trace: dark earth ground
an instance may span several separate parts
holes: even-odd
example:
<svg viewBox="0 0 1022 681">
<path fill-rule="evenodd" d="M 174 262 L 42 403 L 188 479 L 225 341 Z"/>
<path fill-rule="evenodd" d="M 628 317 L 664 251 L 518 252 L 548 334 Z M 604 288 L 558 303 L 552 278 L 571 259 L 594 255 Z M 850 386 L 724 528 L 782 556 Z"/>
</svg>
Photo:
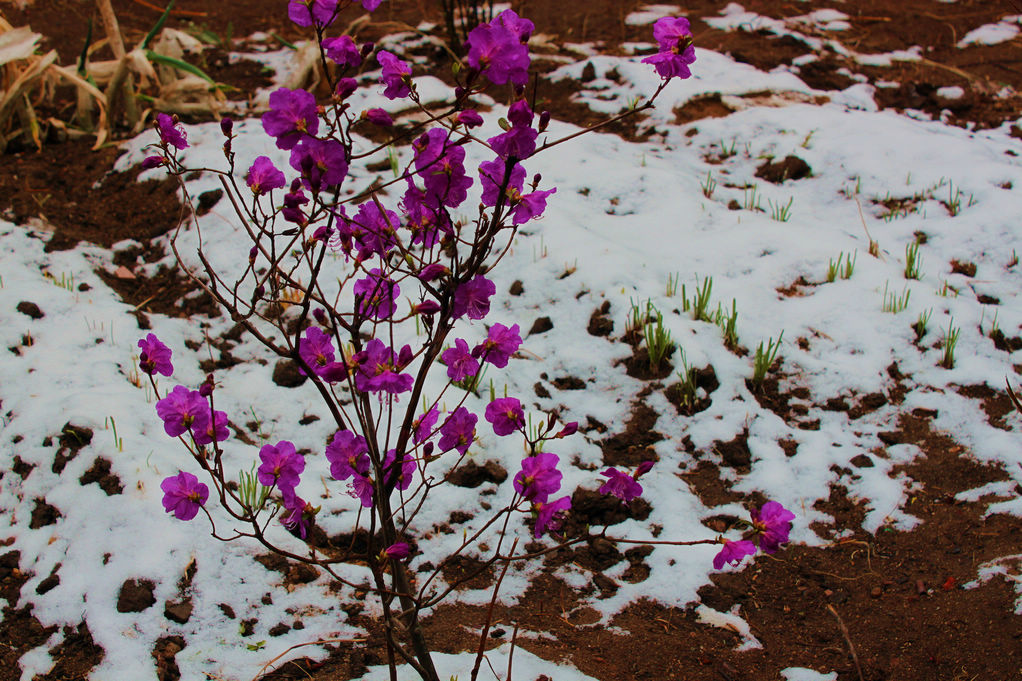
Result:
<svg viewBox="0 0 1022 681">
<path fill-rule="evenodd" d="M 615 581 L 599 575 L 588 589 L 575 590 L 550 575 L 558 565 L 571 561 L 597 571 L 628 559 L 627 580 L 641 582 L 648 573 L 641 548 L 623 553 L 597 543 L 553 554 L 520 606 L 497 609 L 497 626 L 507 635 L 512 626 L 553 633 L 557 640 L 531 639 L 522 646 L 549 660 L 570 656 L 572 665 L 600 680 L 671 679 L 729 681 L 779 679 L 779 670 L 792 665 L 837 672 L 840 681 L 956 680 L 1008 681 L 1022 678 L 1022 619 L 1013 614 L 1020 565 L 1007 563 L 1010 575 L 964 590 L 985 561 L 1022 553 L 1022 520 L 984 513 L 992 496 L 973 502 L 956 501 L 955 494 L 1008 476 L 1003 470 L 978 463 L 950 434 L 931 430 L 932 411 L 908 410 L 882 439 L 886 445 L 910 443 L 920 447 L 925 456 L 894 470 L 918 483 L 907 510 L 925 522 L 909 533 L 884 528 L 873 536 L 861 529 L 865 508 L 837 485 L 818 507 L 835 518 L 831 525 L 814 527 L 822 537 L 841 537 L 822 547 L 793 546 L 773 557 L 762 557 L 742 571 L 718 574 L 700 594 L 704 604 L 725 612 L 737 607 L 763 648 L 737 653 L 738 634 L 697 623 L 694 608 L 666 609 L 648 600 L 631 605 L 607 627 L 595 627 L 585 600 L 613 594 Z M 832 36 L 859 53 L 880 53 L 920 44 L 925 60 L 865 68 L 829 50 L 798 73 L 811 87 L 826 91 L 851 86 L 849 72 L 900 85 L 876 90 L 881 107 L 920 110 L 961 126 L 992 127 L 1016 120 L 1022 109 L 1022 40 L 958 50 L 954 44 L 969 30 L 1022 10 L 1013 2 L 910 0 L 815 1 L 745 0 L 744 8 L 771 17 L 787 17 L 829 7 L 849 14 L 852 29 Z M 140 252 L 118 253 L 112 265 L 161 260 L 165 252 L 155 239 L 176 225 L 182 209 L 170 182 L 135 183 L 136 172 L 110 173 L 117 149 L 91 151 L 88 142 L 62 142 L 55 130 L 40 151 L 12 146 L 0 158 L 0 209 L 9 221 L 50 225 L 50 250 L 72 248 L 81 240 L 109 246 L 128 237 L 144 244 Z M 512 3 L 554 41 L 602 41 L 601 50 L 614 53 L 624 41 L 649 41 L 649 27 L 631 27 L 622 20 L 640 3 L 599 0 L 566 3 L 546 1 Z M 178 0 L 169 26 L 206 28 L 224 40 L 266 30 L 289 40 L 304 37 L 286 19 L 283 0 Z M 768 70 L 811 51 L 802 42 L 765 33 L 717 31 L 697 18 L 716 14 L 727 2 L 694 0 L 682 6 L 691 20 L 696 43 Z M 72 62 L 83 44 L 94 3 L 77 0 L 35 0 L 23 8 L 3 0 L 0 9 L 13 26 L 28 25 L 47 36 L 43 49 L 57 48 L 65 65 Z M 17 659 L 50 636 L 26 608 L 16 608 L 27 575 L 19 570 L 17 552 L 0 553 L 0 596 L 7 600 L 0 623 L 0 681 L 19 679 Z M 140 305 L 139 326 L 148 314 L 188 315 L 214 312 L 203 300 L 182 300 L 188 288 L 169 270 L 149 279 L 103 277 L 129 304 Z M 697 453 L 680 473 L 708 506 L 736 499 L 718 468 L 748 469 L 749 453 L 743 437 Z M 379 646 L 346 644 L 323 663 L 289 663 L 265 679 L 345 679 L 384 659 Z M 429 635 L 437 651 L 458 653 L 474 645 L 467 627 L 479 628 L 486 617 L 484 608 L 457 605 L 440 608 L 428 621 Z M 637 457 L 661 436 L 651 429 L 657 415 L 639 399 L 624 430 L 603 437 L 606 463 Z M 45 681 L 84 679 L 103 654 L 84 624 L 69 632 Z M 364 39 L 439 16 L 433 2 L 387 0 L 357 37 Z M 203 64 L 216 79 L 246 91 L 269 82 L 253 64 L 228 65 L 224 46 L 207 51 Z M 160 15 L 162 0 L 113 0 L 127 43 L 136 43 Z M 884 404 L 899 405 L 905 393 L 904 378 L 893 364 L 886 393 L 860 396 L 851 403 L 825 405 L 848 413 L 850 427 Z M 569 85 L 539 82 L 540 106 L 569 121 L 586 124 L 598 118 L 570 99 Z M 760 402 L 798 427 L 811 427 L 789 402 L 799 388 L 779 392 L 780 380 L 768 381 Z M 982 401 L 993 425 L 1001 428 L 1010 404 L 1003 393 L 968 385 L 961 391 Z M 179 678 L 173 656 L 184 642 L 167 638 L 152 653 L 160 681 Z M 730 112 L 719 99 L 707 98 L 676 112 L 683 125 Z M 39 105 L 42 116 L 66 117 L 70 104 L 59 91 L 56 101 Z M 939 99 L 938 87 L 960 85 L 967 94 L 953 103 Z M 26 475 L 15 463 L 0 463 L 0 473 Z M 643 134 L 630 124 L 614 130 L 628 138 Z M 651 378 L 648 394 L 664 385 Z M 590 436 L 599 437 L 599 424 L 591 424 Z M 857 467 L 875 465 L 868 456 Z M 883 446 L 871 456 L 886 457 Z"/>
</svg>

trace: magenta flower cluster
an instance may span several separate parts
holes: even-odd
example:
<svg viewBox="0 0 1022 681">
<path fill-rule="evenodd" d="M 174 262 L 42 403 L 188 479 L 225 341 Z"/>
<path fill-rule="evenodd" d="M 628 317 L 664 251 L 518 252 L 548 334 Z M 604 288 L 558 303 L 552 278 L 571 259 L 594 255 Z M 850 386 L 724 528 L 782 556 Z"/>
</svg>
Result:
<svg viewBox="0 0 1022 681">
<path fill-rule="evenodd" d="M 746 556 L 752 556 L 757 552 L 757 548 L 768 554 L 774 554 L 782 544 L 788 542 L 791 523 L 795 518 L 794 514 L 775 501 L 768 501 L 759 509 L 751 510 L 752 529 L 745 539 L 739 540 L 720 539 L 722 547 L 713 560 L 714 569 L 722 569 L 725 564 L 737 565 Z"/>
</svg>

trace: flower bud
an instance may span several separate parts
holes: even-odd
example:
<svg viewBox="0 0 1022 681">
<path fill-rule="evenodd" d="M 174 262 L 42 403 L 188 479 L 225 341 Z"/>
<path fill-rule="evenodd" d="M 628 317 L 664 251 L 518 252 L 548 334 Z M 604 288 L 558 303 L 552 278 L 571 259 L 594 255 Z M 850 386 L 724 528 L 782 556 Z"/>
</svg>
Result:
<svg viewBox="0 0 1022 681">
<path fill-rule="evenodd" d="M 449 272 L 447 267 L 440 263 L 431 263 L 420 270 L 417 276 L 421 281 L 426 282 L 432 281 Z"/>
<path fill-rule="evenodd" d="M 562 430 L 554 437 L 559 438 L 566 437 L 572 435 L 578 431 L 578 422 L 572 422 L 566 423 Z"/>
<path fill-rule="evenodd" d="M 650 461 L 645 461 L 637 468 L 632 478 L 636 480 L 640 477 L 651 470 L 655 463 L 656 462 Z"/>
<path fill-rule="evenodd" d="M 394 560 L 403 560 L 408 558 L 410 554 L 410 546 L 404 542 L 398 542 L 386 548 L 383 552 L 384 557 Z"/>
<path fill-rule="evenodd" d="M 340 78 L 335 89 L 335 96 L 340 100 L 344 100 L 357 89 L 357 81 L 352 78 Z"/>
<path fill-rule="evenodd" d="M 363 59 L 369 56 L 375 48 L 375 44 L 372 42 L 366 42 L 362 47 L 360 53 Z"/>
<path fill-rule="evenodd" d="M 199 387 L 198 392 L 203 397 L 209 397 L 212 393 L 214 389 L 214 378 L 212 373 L 208 373 L 205 380 Z"/>
<path fill-rule="evenodd" d="M 431 315 L 440 311 L 441 307 L 436 301 L 430 300 L 426 300 L 413 307 L 413 314 Z"/>
<path fill-rule="evenodd" d="M 233 127 L 233 119 L 226 116 L 221 119 L 220 123 L 220 127 L 222 132 L 224 136 L 229 137 L 232 135 Z"/>
<path fill-rule="evenodd" d="M 164 165 L 167 163 L 166 158 L 160 155 L 153 155 L 144 159 L 141 164 L 142 170 L 146 170 Z"/>
<path fill-rule="evenodd" d="M 547 129 L 551 116 L 550 111 L 544 110 L 540 115 L 538 125 L 538 132 L 542 133 Z"/>
<path fill-rule="evenodd" d="M 325 310 L 322 308 L 315 308 L 313 311 L 313 316 L 318 323 L 324 326 L 328 326 L 328 319 Z"/>
</svg>

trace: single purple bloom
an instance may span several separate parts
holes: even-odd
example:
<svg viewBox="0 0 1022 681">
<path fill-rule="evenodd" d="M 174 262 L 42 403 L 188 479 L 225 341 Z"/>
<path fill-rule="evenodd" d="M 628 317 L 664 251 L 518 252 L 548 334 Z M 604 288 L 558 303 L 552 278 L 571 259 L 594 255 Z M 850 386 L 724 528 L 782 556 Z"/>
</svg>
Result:
<svg viewBox="0 0 1022 681">
<path fill-rule="evenodd" d="M 299 142 L 292 150 L 289 161 L 292 168 L 301 172 L 303 185 L 313 191 L 318 191 L 341 184 L 347 174 L 348 166 L 344 144 L 336 140 L 324 140 L 308 137 Z"/>
<path fill-rule="evenodd" d="M 380 82 L 385 85 L 384 96 L 391 100 L 405 97 L 409 95 L 411 91 L 408 83 L 411 73 L 411 67 L 407 62 L 400 60 L 393 54 L 385 50 L 381 50 L 377 55 L 377 59 L 382 68 Z"/>
<path fill-rule="evenodd" d="M 165 397 L 157 402 L 156 407 L 157 414 L 164 422 L 165 432 L 172 437 L 177 437 L 192 429 L 199 432 L 204 431 L 208 424 L 210 413 L 208 402 L 196 391 L 192 391 L 180 385 L 174 387 Z"/>
<path fill-rule="evenodd" d="M 371 508 L 373 504 L 373 496 L 374 492 L 372 480 L 367 476 L 356 474 L 349 485 L 349 494 L 355 498 L 358 498 L 364 508 Z"/>
<path fill-rule="evenodd" d="M 228 116 L 223 116 L 220 121 L 220 127 L 223 135 L 228 138 L 232 136 L 234 121 L 233 123 L 233 119 Z"/>
<path fill-rule="evenodd" d="M 271 487 L 275 485 L 282 490 L 294 491 L 300 481 L 300 475 L 305 466 L 305 459 L 295 451 L 294 444 L 288 441 L 281 441 L 274 445 L 264 445 L 259 452 L 259 456 L 262 463 L 257 470 L 257 478 L 260 484 L 266 487 Z"/>
<path fill-rule="evenodd" d="M 358 88 L 358 82 L 352 78 L 346 77 L 339 79 L 335 88 L 335 95 L 338 100 L 342 101 L 352 94 Z"/>
<path fill-rule="evenodd" d="M 498 368 L 506 367 L 510 358 L 518 349 L 522 342 L 519 325 L 515 324 L 509 328 L 499 323 L 495 323 L 489 330 L 487 339 L 475 347 L 472 352 L 473 356 Z"/>
<path fill-rule="evenodd" d="M 370 108 L 363 113 L 366 120 L 375 125 L 381 127 L 389 127 L 393 126 L 393 119 L 388 112 L 380 108 Z"/>
<path fill-rule="evenodd" d="M 780 544 L 788 542 L 791 523 L 795 518 L 795 514 L 783 507 L 780 503 L 773 501 L 768 501 L 758 510 L 752 510 L 751 515 L 753 522 L 753 526 L 759 535 L 759 547 L 766 553 L 771 554 L 776 552 Z"/>
<path fill-rule="evenodd" d="M 267 156 L 260 156 L 253 163 L 245 177 L 246 183 L 255 195 L 263 195 L 274 189 L 286 187 L 286 180 L 284 175 Z"/>
<path fill-rule="evenodd" d="M 503 185 L 506 199 L 519 195 L 522 190 L 526 176 L 526 169 L 516 162 L 511 171 L 510 178 L 505 181 L 506 160 L 499 158 L 494 160 L 481 162 L 478 170 L 482 188 L 481 202 L 486 206 L 491 207 L 496 205 Z"/>
<path fill-rule="evenodd" d="M 516 475 L 513 481 L 514 489 L 527 500 L 544 502 L 560 488 L 562 473 L 556 468 L 560 458 L 555 454 L 541 452 L 533 456 L 523 459 L 521 469 Z"/>
<path fill-rule="evenodd" d="M 492 424 L 496 435 L 505 436 L 523 428 L 525 422 L 523 409 L 519 400 L 512 397 L 495 399 L 486 406 L 485 413 L 486 420 Z"/>
<path fill-rule="evenodd" d="M 161 155 L 151 155 L 144 159 L 141 164 L 141 169 L 146 170 L 162 166 L 167 164 L 167 159 Z"/>
<path fill-rule="evenodd" d="M 746 540 L 733 541 L 722 539 L 723 547 L 713 560 L 713 567 L 718 570 L 722 569 L 726 562 L 736 566 L 747 555 L 754 555 L 756 551 L 756 547 L 753 542 Z"/>
<path fill-rule="evenodd" d="M 343 215 L 339 215 L 338 228 L 339 237 L 342 244 L 347 243 L 346 250 L 350 250 L 351 244 L 358 248 L 358 259 L 363 261 L 374 255 L 384 257 L 396 246 L 396 231 L 400 225 L 399 216 L 393 211 L 388 210 L 382 211 L 376 202 L 370 200 L 360 205 L 354 218 L 348 218 Z"/>
<path fill-rule="evenodd" d="M 663 17 L 654 24 L 654 37 L 658 42 L 659 52 L 643 59 L 642 63 L 653 64 L 658 74 L 666 80 L 674 77 L 687 78 L 691 76 L 689 65 L 696 60 L 688 19 L 680 17 Z"/>
<path fill-rule="evenodd" d="M 424 301 L 413 306 L 412 311 L 413 314 L 420 314 L 426 316 L 435 314 L 442 309 L 439 303 L 433 300 L 424 300 Z"/>
<path fill-rule="evenodd" d="M 542 501 L 533 502 L 532 510 L 536 517 L 534 532 L 534 537 L 538 539 L 548 530 L 557 531 L 562 526 L 562 517 L 571 508 L 571 501 L 569 496 L 564 496 L 552 502 Z"/>
<path fill-rule="evenodd" d="M 313 25 L 326 26 L 332 23 L 337 11 L 338 0 L 290 0 L 288 7 L 288 15 L 291 21 L 299 26 L 308 27 Z"/>
<path fill-rule="evenodd" d="M 450 272 L 449 268 L 444 264 L 436 262 L 425 266 L 418 272 L 417 277 L 420 281 L 429 282 L 434 280 L 445 274 L 449 274 Z"/>
<path fill-rule="evenodd" d="M 476 111 L 471 109 L 467 109 L 457 113 L 453 118 L 453 122 L 456 124 L 462 124 L 469 128 L 477 127 L 483 124 L 483 117 Z"/>
<path fill-rule="evenodd" d="M 156 118 L 157 128 L 162 143 L 172 146 L 180 150 L 186 149 L 189 145 L 183 128 L 175 121 L 173 117 L 165 113 L 158 113 Z"/>
<path fill-rule="evenodd" d="M 420 244 L 427 249 L 439 243 L 441 235 L 452 236 L 454 231 L 448 211 L 443 208 L 445 197 L 435 193 L 428 195 L 408 178 L 408 186 L 401 202 L 401 208 L 405 217 L 404 227 L 412 233 L 411 244 Z M 467 198 L 467 191 L 464 196 L 450 197 L 452 201 Z M 459 181 L 462 190 L 467 189 L 463 177 Z"/>
<path fill-rule="evenodd" d="M 399 466 L 395 461 L 396 455 L 395 449 L 390 449 L 386 454 L 383 465 L 384 479 L 389 482 L 393 481 L 396 490 L 405 491 L 412 483 L 414 475 L 417 470 L 417 465 L 415 459 L 410 453 L 405 453 Z"/>
<path fill-rule="evenodd" d="M 468 188 L 474 183 L 467 175 L 464 168 L 465 150 L 462 145 L 451 143 L 448 131 L 439 127 L 434 127 L 412 142 L 415 153 L 414 163 L 417 171 L 424 180 L 425 196 L 432 204 L 456 207 L 466 200 Z"/>
<path fill-rule="evenodd" d="M 511 213 L 513 225 L 520 225 L 536 217 L 540 217 L 546 208 L 546 201 L 548 196 L 557 192 L 556 188 L 549 190 L 540 190 L 519 197 Z"/>
<path fill-rule="evenodd" d="M 487 141 L 493 150 L 502 158 L 513 157 L 520 160 L 528 158 L 535 151 L 538 132 L 531 125 L 533 113 L 525 100 L 519 100 L 509 107 L 508 119 L 511 123 L 511 128 L 502 134 L 488 139 Z"/>
<path fill-rule="evenodd" d="M 384 551 L 386 557 L 396 560 L 402 560 L 407 559 L 410 555 L 410 545 L 404 542 L 397 542 L 388 547 Z"/>
<path fill-rule="evenodd" d="M 454 382 L 462 381 L 477 374 L 480 367 L 479 363 L 472 355 L 466 341 L 460 338 L 455 340 L 455 346 L 447 349 L 441 355 L 441 359 L 447 366 L 447 374 L 450 380 Z"/>
<path fill-rule="evenodd" d="M 439 418 L 439 411 L 434 407 L 422 414 L 412 423 L 414 444 L 418 444 L 428 439 L 432 433 L 432 431 Z"/>
<path fill-rule="evenodd" d="M 444 452 L 455 449 L 462 455 L 466 454 L 475 437 L 475 426 L 479 418 L 464 407 L 460 407 L 445 420 L 440 429 L 441 437 L 437 446 Z"/>
<path fill-rule="evenodd" d="M 322 45 L 326 54 L 327 58 L 344 68 L 360 66 L 362 60 L 361 53 L 354 41 L 350 36 L 345 35 L 340 37 L 326 38 L 322 41 Z"/>
<path fill-rule="evenodd" d="M 329 335 L 317 327 L 311 327 L 306 330 L 304 335 L 299 342 L 299 354 L 303 361 L 318 375 L 320 371 L 335 360 L 335 351 Z"/>
<path fill-rule="evenodd" d="M 374 268 L 369 271 L 368 276 L 355 282 L 352 288 L 352 292 L 358 301 L 358 308 L 359 314 L 379 320 L 384 320 L 390 318 L 396 310 L 396 300 L 400 292 L 400 287 L 392 280 L 385 276 L 379 268 Z"/>
<path fill-rule="evenodd" d="M 527 42 L 535 27 L 530 20 L 520 18 L 513 10 L 505 10 L 490 22 L 478 25 L 469 33 L 467 43 L 468 50 L 467 61 L 471 67 L 480 71 L 493 83 L 499 85 L 509 82 L 522 88 L 528 81 L 528 70 L 530 63 Z"/>
<path fill-rule="evenodd" d="M 482 275 L 477 275 L 472 279 L 462 283 L 455 289 L 452 306 L 452 316 L 456 319 L 466 315 L 471 319 L 483 319 L 489 311 L 490 303 L 490 297 L 496 293 L 496 287 L 494 283 Z"/>
<path fill-rule="evenodd" d="M 174 514 L 177 519 L 187 521 L 195 517 L 200 507 L 204 505 L 209 494 L 207 485 L 200 483 L 195 475 L 182 471 L 175 476 L 171 476 L 164 479 L 161 484 L 161 489 L 164 493 L 162 503 L 166 511 Z"/>
<path fill-rule="evenodd" d="M 357 372 L 355 376 L 355 385 L 357 389 L 366 392 L 384 392 L 395 394 L 410 391 L 415 380 L 411 375 L 399 373 L 402 367 L 399 360 L 391 348 L 378 339 L 374 338 L 368 342 L 363 350 L 355 354 L 353 359 L 357 364 Z"/>
<path fill-rule="evenodd" d="M 315 135 L 318 131 L 319 123 L 315 98 L 311 93 L 301 89 L 279 88 L 270 94 L 269 101 L 270 109 L 261 118 L 265 133 L 276 139 L 276 147 L 285 150 L 291 150 L 305 137 Z"/>
<path fill-rule="evenodd" d="M 616 497 L 626 503 L 638 497 L 642 494 L 643 490 L 642 486 L 631 476 L 612 467 L 600 473 L 601 475 L 608 478 L 607 482 L 603 484 L 599 490 L 599 494 L 608 494 Z"/>
<path fill-rule="evenodd" d="M 159 340 L 155 334 L 149 333 L 146 338 L 138 340 L 138 345 L 140 349 L 139 366 L 140 370 L 149 375 L 156 373 L 169 377 L 173 374 L 173 367 L 171 362 L 172 350 Z"/>
<path fill-rule="evenodd" d="M 202 446 L 210 444 L 215 441 L 220 442 L 229 438 L 230 434 L 228 426 L 228 416 L 225 411 L 216 410 L 212 421 L 207 420 L 207 424 L 205 428 L 201 430 L 197 430 L 193 427 L 194 440 L 196 444 Z"/>
<path fill-rule="evenodd" d="M 326 457 L 331 464 L 330 468 L 331 476 L 338 480 L 345 480 L 355 475 L 367 475 L 371 464 L 368 454 L 368 449 L 366 441 L 363 437 L 347 430 L 341 430 L 336 433 L 326 448 Z"/>
<path fill-rule="evenodd" d="M 309 522 L 305 515 L 313 515 L 310 505 L 300 497 L 292 489 L 288 491 L 282 490 L 284 499 L 284 506 L 285 512 L 281 517 L 280 521 L 293 535 L 306 539 Z"/>
<path fill-rule="evenodd" d="M 301 187 L 302 178 L 295 178 L 288 193 L 283 197 L 283 206 L 281 210 L 281 215 L 286 221 L 305 226 L 308 222 L 308 218 L 300 207 L 310 201 L 304 194 Z"/>
</svg>

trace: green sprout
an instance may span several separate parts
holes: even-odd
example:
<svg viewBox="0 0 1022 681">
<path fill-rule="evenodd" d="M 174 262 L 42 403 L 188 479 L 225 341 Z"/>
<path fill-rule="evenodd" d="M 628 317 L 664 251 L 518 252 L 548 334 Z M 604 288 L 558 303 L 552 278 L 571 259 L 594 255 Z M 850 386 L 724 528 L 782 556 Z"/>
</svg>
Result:
<svg viewBox="0 0 1022 681">
<path fill-rule="evenodd" d="M 687 297 L 685 285 L 682 285 L 683 311 L 687 312 L 691 310 L 693 319 L 697 321 L 712 321 L 707 313 L 712 289 L 712 277 L 706 277 L 703 281 L 701 286 L 697 287 L 695 294 L 690 301 Z"/>
<path fill-rule="evenodd" d="M 752 382 L 756 389 L 760 388 L 768 371 L 773 364 L 775 360 L 783 338 L 783 330 L 775 343 L 771 337 L 767 340 L 766 345 L 761 341 L 756 350 L 754 358 L 754 373 L 752 378 Z"/>
<path fill-rule="evenodd" d="M 932 308 L 930 308 L 925 311 L 920 313 L 916 321 L 913 325 L 913 329 L 917 340 L 921 340 L 925 335 L 927 331 L 929 321 L 932 315 Z"/>
<path fill-rule="evenodd" d="M 729 316 L 719 303 L 714 318 L 714 322 L 722 331 L 725 346 L 732 351 L 736 350 L 738 346 L 738 337 L 736 327 L 736 323 L 738 315 L 737 310 L 736 300 L 732 299 L 731 313 Z"/>
<path fill-rule="evenodd" d="M 648 302 L 647 312 L 655 315 L 655 321 L 644 326 L 644 337 L 649 357 L 650 369 L 655 370 L 668 357 L 674 352 L 675 344 L 670 333 L 663 325 L 663 314 Z"/>
<path fill-rule="evenodd" d="M 893 292 L 888 293 L 888 285 L 886 282 L 883 297 L 882 311 L 895 314 L 899 313 L 907 308 L 910 297 L 911 291 L 905 288 L 900 296 Z"/>
<path fill-rule="evenodd" d="M 921 264 L 921 258 L 919 255 L 919 241 L 914 241 L 906 246 L 906 255 L 904 275 L 906 279 L 915 279 L 917 280 L 921 278 L 920 268 Z"/>
<path fill-rule="evenodd" d="M 787 222 L 791 219 L 794 197 L 792 196 L 786 204 L 776 203 L 768 199 L 768 204 L 770 208 L 771 215 L 771 219 L 781 222 Z"/>
<path fill-rule="evenodd" d="M 851 254 L 846 254 L 840 252 L 838 258 L 829 260 L 826 282 L 832 283 L 839 277 L 846 280 L 851 278 L 855 267 L 857 256 L 857 250 Z"/>
<path fill-rule="evenodd" d="M 946 369 L 953 369 L 955 362 L 954 357 L 954 353 L 959 337 L 961 329 L 953 326 L 953 318 L 951 318 L 945 336 L 943 344 L 943 356 L 940 365 Z"/>
<path fill-rule="evenodd" d="M 695 403 L 697 391 L 696 374 L 696 369 L 688 365 L 684 349 L 679 347 L 679 354 L 682 370 L 676 373 L 680 380 L 678 387 L 679 398 L 681 406 L 685 409 L 690 409 Z"/>
<path fill-rule="evenodd" d="M 703 195 L 708 199 L 712 199 L 714 191 L 717 185 L 717 181 L 712 176 L 712 171 L 708 171 L 706 181 L 699 186 L 701 186 Z"/>
</svg>

